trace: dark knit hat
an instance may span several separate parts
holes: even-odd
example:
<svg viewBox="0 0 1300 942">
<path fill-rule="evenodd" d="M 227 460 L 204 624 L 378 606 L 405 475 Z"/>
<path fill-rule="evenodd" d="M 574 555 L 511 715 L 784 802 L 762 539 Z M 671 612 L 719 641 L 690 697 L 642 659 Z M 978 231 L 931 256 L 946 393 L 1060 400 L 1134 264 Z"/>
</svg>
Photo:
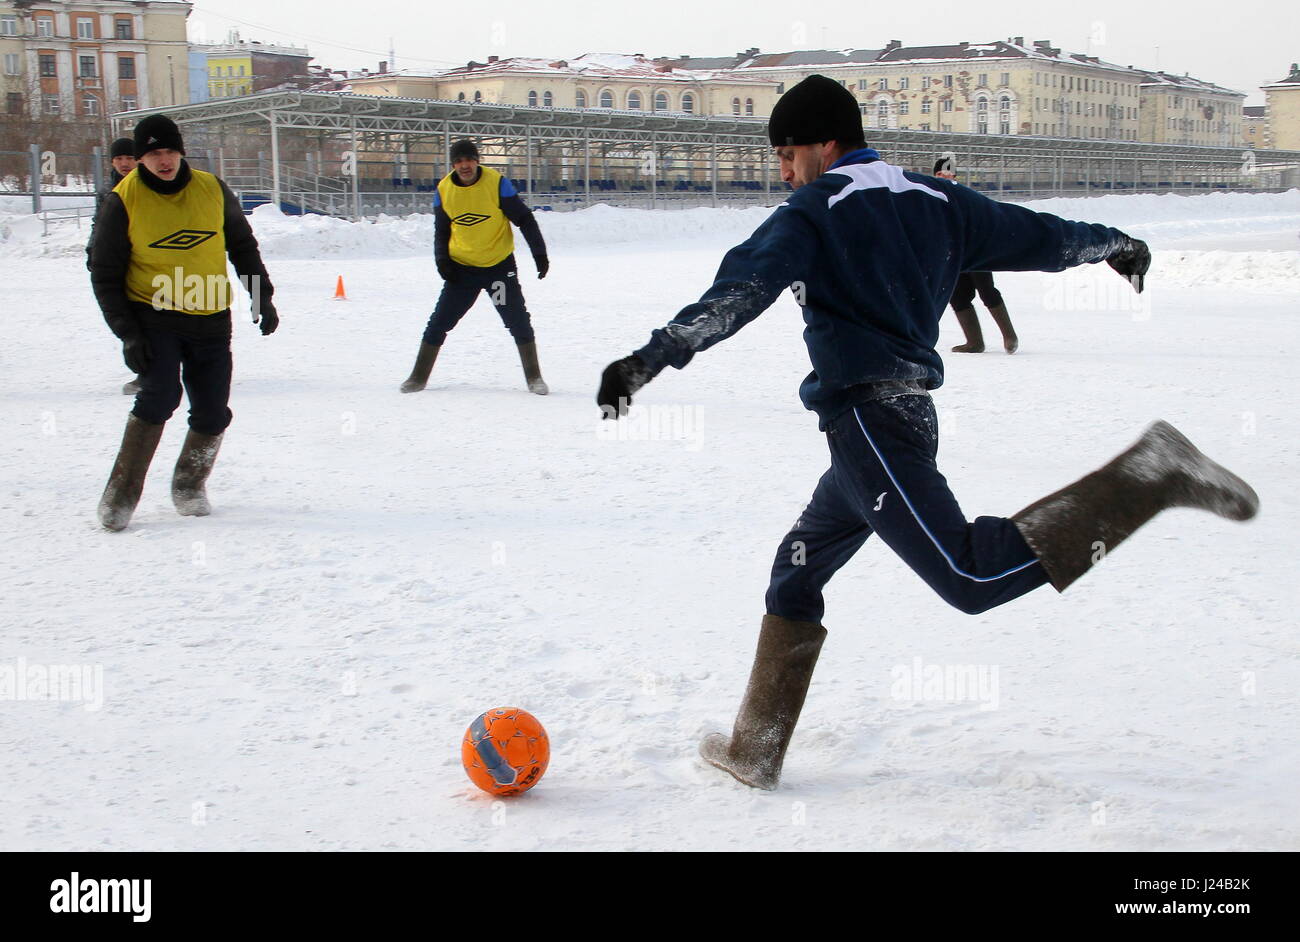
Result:
<svg viewBox="0 0 1300 942">
<path fill-rule="evenodd" d="M 452 146 L 450 152 L 450 158 L 453 163 L 457 160 L 463 158 L 468 158 L 476 160 L 480 159 L 479 151 L 475 143 L 468 139 L 463 139 L 455 142 Z"/>
<path fill-rule="evenodd" d="M 175 122 L 164 115 L 151 115 L 139 121 L 134 130 L 134 153 L 137 158 L 143 157 L 147 152 L 157 149 L 170 149 L 185 154 L 181 132 Z"/>
<path fill-rule="evenodd" d="M 809 144 L 834 140 L 847 144 L 860 144 L 865 142 L 860 109 L 855 96 L 838 82 L 820 75 L 812 75 L 790 88 L 779 100 L 773 109 L 768 124 L 770 142 L 774 147 Z"/>
<path fill-rule="evenodd" d="M 123 137 L 113 141 L 110 148 L 110 159 L 116 158 L 122 156 L 135 156 L 134 145 L 133 139 Z"/>
<path fill-rule="evenodd" d="M 954 172 L 954 162 L 952 157 L 941 157 L 935 162 L 932 174 L 937 175 L 940 171 Z"/>
</svg>

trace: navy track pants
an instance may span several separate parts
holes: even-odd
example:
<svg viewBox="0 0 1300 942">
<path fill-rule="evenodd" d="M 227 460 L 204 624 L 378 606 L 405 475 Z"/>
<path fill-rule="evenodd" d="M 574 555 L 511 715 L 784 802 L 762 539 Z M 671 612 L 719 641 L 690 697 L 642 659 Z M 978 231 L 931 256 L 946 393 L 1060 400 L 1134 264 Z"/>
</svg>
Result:
<svg viewBox="0 0 1300 942">
<path fill-rule="evenodd" d="M 136 417 L 153 424 L 163 424 L 169 420 L 182 401 L 182 386 L 190 399 L 189 427 L 200 434 L 219 435 L 231 424 L 232 413 L 228 406 L 231 389 L 233 367 L 230 336 L 189 337 L 172 330 L 144 327 L 151 354 L 149 368 L 140 375 L 140 387 L 132 411 Z"/>
<path fill-rule="evenodd" d="M 767 613 L 801 621 L 820 623 L 824 612 L 823 587 L 874 533 L 947 602 L 965 613 L 977 614 L 1021 596 L 1048 582 L 1046 573 L 1010 519 L 983 515 L 968 523 L 935 462 L 938 440 L 937 417 L 929 394 L 909 394 L 865 403 L 835 418 L 826 429 L 832 466 L 823 474 L 808 505 L 778 548 L 766 597 Z"/>
<path fill-rule="evenodd" d="M 533 329 L 520 284 L 513 254 L 501 263 L 487 268 L 457 265 L 457 280 L 445 283 L 435 308 L 427 324 L 422 342 L 440 347 L 445 341 L 448 332 L 452 330 L 473 305 L 481 291 L 487 291 L 503 322 L 517 344 L 524 344 L 535 340 Z"/>
</svg>

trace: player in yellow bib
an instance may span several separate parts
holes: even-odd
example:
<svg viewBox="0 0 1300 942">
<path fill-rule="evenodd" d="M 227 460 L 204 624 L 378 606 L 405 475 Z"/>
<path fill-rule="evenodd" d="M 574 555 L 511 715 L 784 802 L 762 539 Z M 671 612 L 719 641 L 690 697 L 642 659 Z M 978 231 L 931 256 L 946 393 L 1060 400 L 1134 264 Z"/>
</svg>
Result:
<svg viewBox="0 0 1300 942">
<path fill-rule="evenodd" d="M 438 185 L 434 200 L 435 218 L 435 261 L 445 284 L 425 331 L 414 368 L 401 387 L 403 394 L 423 390 L 447 334 L 473 305 L 481 291 L 486 291 L 516 343 L 529 392 L 545 396 L 549 390 L 541 375 L 532 323 L 521 289 L 514 254 L 512 223 L 520 228 L 534 257 L 539 279 L 546 276 L 549 266 L 546 247 L 534 215 L 522 200 L 510 180 L 495 170 L 480 166 L 479 153 L 473 141 L 460 140 L 451 147 L 452 171 Z"/>
<path fill-rule="evenodd" d="M 139 374 L 140 386 L 111 476 L 99 506 L 99 520 L 108 530 L 123 530 L 131 519 L 164 426 L 182 400 L 182 382 L 190 400 L 189 430 L 173 475 L 172 496 L 178 513 L 199 516 L 210 512 L 205 485 L 232 414 L 228 407 L 232 371 L 229 260 L 254 300 L 254 316 L 265 336 L 273 332 L 280 322 L 272 302 L 273 290 L 250 226 L 234 193 L 217 176 L 189 167 L 178 125 L 161 114 L 144 118 L 134 130 L 134 149 L 140 163 L 109 193 L 97 215 L 90 262 L 92 286 L 108 326 L 121 341 L 127 366 Z"/>
</svg>

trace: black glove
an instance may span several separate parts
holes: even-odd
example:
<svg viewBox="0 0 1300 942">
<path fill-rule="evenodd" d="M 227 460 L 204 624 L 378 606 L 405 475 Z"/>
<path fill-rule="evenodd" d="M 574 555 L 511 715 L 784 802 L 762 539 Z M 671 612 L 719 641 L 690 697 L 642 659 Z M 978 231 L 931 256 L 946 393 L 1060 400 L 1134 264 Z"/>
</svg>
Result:
<svg viewBox="0 0 1300 942">
<path fill-rule="evenodd" d="M 279 324 L 278 314 L 272 302 L 267 298 L 260 302 L 259 318 L 254 322 L 260 324 L 262 336 L 266 336 L 274 333 Z"/>
<path fill-rule="evenodd" d="M 535 262 L 539 280 L 545 278 L 549 270 L 549 258 L 545 255 L 535 257 Z"/>
<path fill-rule="evenodd" d="M 438 258 L 436 261 L 437 270 L 445 282 L 452 283 L 456 282 L 459 278 L 459 266 L 448 257 L 446 258 Z"/>
<path fill-rule="evenodd" d="M 1106 259 L 1107 263 L 1117 272 L 1132 284 L 1138 294 L 1144 290 L 1144 279 L 1151 262 L 1151 254 L 1145 242 L 1126 236 L 1123 245 Z"/>
<path fill-rule="evenodd" d="M 617 418 L 626 414 L 631 402 L 632 394 L 636 392 L 653 378 L 650 370 L 640 357 L 633 355 L 611 363 L 602 374 L 600 387 L 597 396 L 597 403 L 601 407 L 604 419 Z"/>
<path fill-rule="evenodd" d="M 123 355 L 127 368 L 138 375 L 142 375 L 147 372 L 151 361 L 151 350 L 147 339 L 142 335 L 135 335 L 123 340 Z"/>
</svg>

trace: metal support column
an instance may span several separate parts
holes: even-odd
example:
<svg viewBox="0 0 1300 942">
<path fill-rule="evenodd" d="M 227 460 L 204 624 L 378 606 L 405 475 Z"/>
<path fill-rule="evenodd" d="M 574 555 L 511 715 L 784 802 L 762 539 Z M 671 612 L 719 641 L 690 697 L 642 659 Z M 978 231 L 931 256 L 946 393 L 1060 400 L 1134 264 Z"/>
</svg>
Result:
<svg viewBox="0 0 1300 942">
<path fill-rule="evenodd" d="M 718 204 L 718 169 L 717 144 L 715 140 L 711 145 L 711 191 L 712 206 L 716 208 Z"/>
<path fill-rule="evenodd" d="M 280 173 L 278 125 L 276 112 L 272 110 L 270 115 L 272 175 L 272 201 L 277 209 L 281 209 L 281 182 Z"/>
<path fill-rule="evenodd" d="M 532 135 L 531 124 L 525 130 L 526 165 L 527 171 L 527 191 L 531 199 L 533 194 L 533 158 Z"/>
<path fill-rule="evenodd" d="M 770 166 L 770 158 L 771 152 L 769 148 L 762 148 L 763 158 L 763 166 L 764 186 L 765 202 L 770 201 L 771 193 Z"/>
<path fill-rule="evenodd" d="M 658 152 L 657 135 L 652 134 L 650 167 L 651 183 L 652 209 L 658 209 L 658 190 L 657 186 L 658 170 Z"/>
<path fill-rule="evenodd" d="M 29 170 L 32 190 L 32 214 L 37 214 L 41 212 L 41 187 L 42 183 L 41 170 L 41 154 L 39 145 L 34 143 L 30 145 L 30 166 Z"/>
<path fill-rule="evenodd" d="M 585 198 L 585 207 L 591 207 L 591 164 L 590 141 L 590 128 L 584 128 L 584 176 Z"/>
<path fill-rule="evenodd" d="M 94 190 L 96 194 L 102 192 L 104 188 L 104 169 L 103 150 L 101 146 L 97 145 L 93 149 L 93 168 Z"/>
<path fill-rule="evenodd" d="M 352 177 L 353 221 L 359 221 L 362 217 L 362 210 L 359 186 L 360 164 L 360 156 L 358 144 L 357 122 L 355 116 L 351 120 L 351 136 L 352 166 L 353 172 Z"/>
</svg>

